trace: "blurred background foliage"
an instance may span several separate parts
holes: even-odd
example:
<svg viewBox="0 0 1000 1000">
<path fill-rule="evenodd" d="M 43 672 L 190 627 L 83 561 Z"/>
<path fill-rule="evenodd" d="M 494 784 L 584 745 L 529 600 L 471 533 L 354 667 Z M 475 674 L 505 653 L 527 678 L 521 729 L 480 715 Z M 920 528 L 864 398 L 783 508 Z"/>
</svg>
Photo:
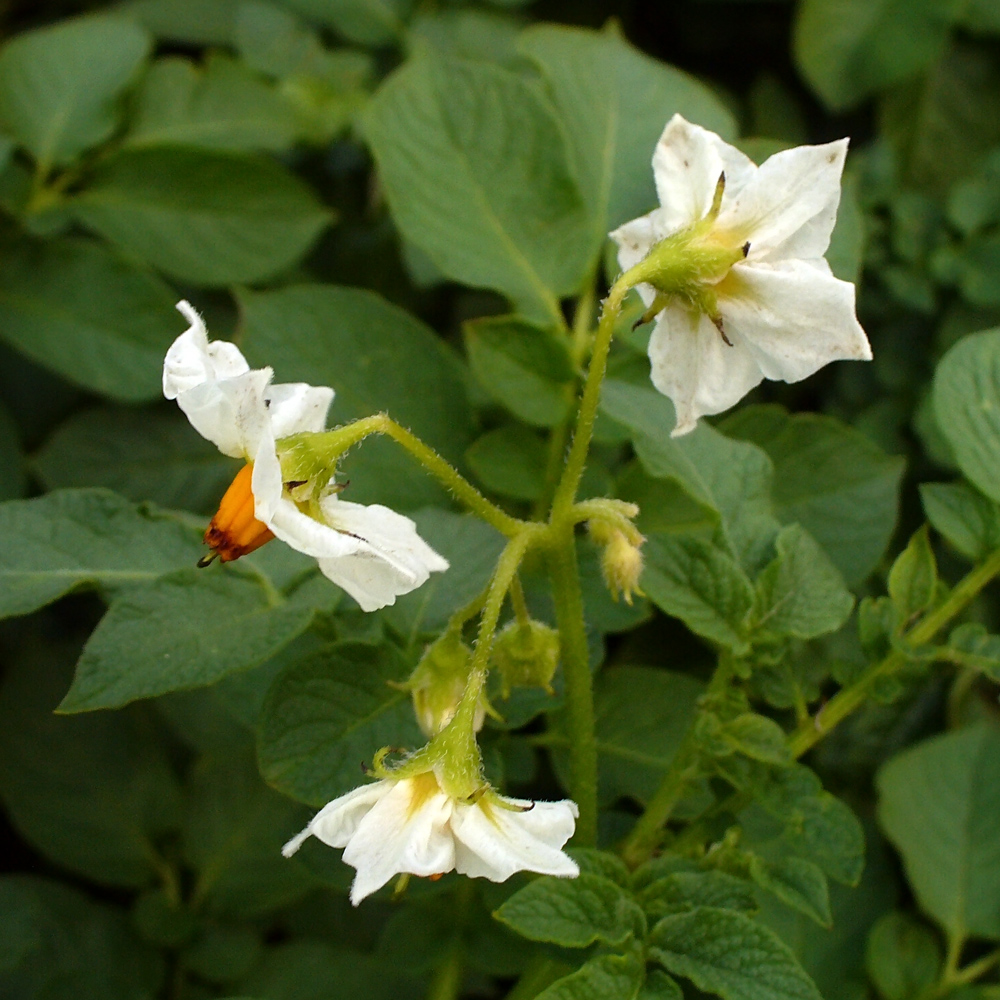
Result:
<svg viewBox="0 0 1000 1000">
<path fill-rule="evenodd" d="M 373 747 L 417 739 L 407 702 L 383 683 L 404 676 L 415 650 L 488 575 L 497 538 L 453 514 L 440 490 L 386 445 L 370 444 L 350 460 L 351 496 L 418 513 L 421 530 L 453 560 L 452 573 L 380 615 L 363 617 L 305 573 L 292 552 L 264 550 L 223 587 L 193 580 L 199 529 L 235 470 L 158 396 L 161 355 L 181 326 L 172 304 L 186 296 L 205 312 L 212 334 L 237 338 L 253 363 L 274 365 L 278 378 L 334 385 L 336 422 L 388 407 L 513 510 L 528 512 L 546 492 L 546 433 L 565 417 L 572 366 L 546 332 L 580 262 L 538 250 L 556 296 L 479 274 L 499 262 L 433 222 L 466 209 L 432 180 L 418 192 L 408 171 L 425 146 L 419 107 L 397 100 L 399 66 L 424 97 L 442 85 L 427 67 L 455 56 L 551 84 L 577 136 L 618 89 L 644 108 L 627 137 L 644 172 L 581 224 L 583 254 L 599 252 L 606 229 L 652 206 L 647 156 L 672 110 L 738 140 L 758 160 L 785 146 L 852 136 L 844 200 L 830 259 L 838 276 L 859 280 L 859 314 L 876 351 L 872 365 L 837 365 L 796 386 L 767 383 L 719 426 L 732 438 L 762 445 L 781 472 L 773 496 L 783 520 L 833 532 L 836 567 L 859 595 L 881 594 L 891 558 L 925 519 L 917 484 L 955 478 L 959 464 L 941 422 L 960 399 L 931 400 L 931 379 L 941 355 L 969 333 L 1000 324 L 1000 11 L 997 0 L 760 0 L 411 2 L 407 0 L 134 0 L 124 3 L 0 2 L 0 500 L 74 487 L 106 487 L 123 496 L 52 494 L 46 511 L 77 503 L 70 516 L 108 556 L 22 604 L 12 597 L 4 613 L 20 616 L 87 581 L 105 597 L 141 577 L 160 589 L 130 591 L 109 611 L 95 593 L 76 593 L 0 629 L 0 844 L 0 996 L 23 1000 L 255 997 L 268 1000 L 419 998 L 450 948 L 462 948 L 467 996 L 502 997 L 535 953 L 489 914 L 518 886 L 412 883 L 402 904 L 383 894 L 352 912 L 345 893 L 351 872 L 315 842 L 286 862 L 277 849 L 326 798 L 352 787 Z M 859 888 L 833 887 L 831 931 L 772 901 L 764 917 L 792 946 L 827 998 L 916 999 L 936 978 L 944 953 L 937 927 L 997 940 L 996 851 L 975 855 L 973 887 L 943 880 L 992 911 L 970 922 L 929 890 L 912 830 L 921 823 L 921 773 L 996 775 L 998 751 L 992 729 L 898 753 L 948 725 L 995 717 L 996 685 L 978 673 L 923 669 L 853 717 L 820 746 L 810 762 L 864 819 L 869 859 Z M 595 659 L 611 665 L 597 685 L 607 845 L 619 837 L 673 755 L 711 655 L 688 629 L 661 613 L 663 584 L 646 582 L 654 604 L 614 605 L 603 590 L 594 549 L 583 547 L 583 568 Z M 697 501 L 651 471 L 622 406 L 602 427 L 586 490 L 640 501 L 651 537 L 704 517 Z M 525 794 L 558 795 L 559 733 L 532 720 L 559 703 L 520 691 L 485 740 L 492 779 Z M 801 645 L 790 689 L 785 658 L 757 666 L 757 694 L 779 714 L 849 678 L 860 657 L 855 622 L 817 647 Z M 379 724 L 344 742 L 345 722 L 290 750 L 269 709 L 320 673 L 342 685 L 346 702 L 376 706 Z M 997 541 L 995 503 L 962 494 L 982 516 L 979 542 L 931 516 L 952 544 L 934 546 L 945 578 Z M 201 667 L 179 687 L 219 683 L 167 694 L 128 677 L 163 653 L 163 607 L 174 644 Z M 77 542 L 41 520 L 10 529 L 0 544 L 47 565 Z M 610 376 L 627 388 L 649 386 L 642 330 L 616 341 Z M 485 148 L 477 175 L 518 218 L 518 179 Z M 94 685 L 74 687 L 76 707 L 129 706 L 75 716 L 54 715 L 84 645 Z M 814 508 L 796 492 L 815 475 L 846 484 L 840 507 Z M 570 197 L 556 168 L 531 190 L 540 211 Z M 802 437 L 836 442 L 834 464 L 794 462 Z M 559 44 L 572 36 L 581 54 L 575 77 L 559 78 Z M 970 823 L 995 842 L 996 793 Z M 1000 622 L 995 599 L 981 599 L 974 614 L 987 628 Z M 609 33 L 568 36 L 533 24 L 555 22 Z M 167 519 L 134 506 L 145 501 L 191 514 Z M 827 525 L 849 505 L 855 532 Z M 639 51 L 687 74 L 655 73 Z M 840 419 L 794 418 L 764 403 Z M 544 588 L 526 579 L 530 600 L 544 610 Z M 706 623 L 685 619 L 696 633 L 724 644 Z M 242 630 L 247 645 L 227 654 L 230 633 Z M 525 314 L 510 320 L 504 294 Z"/>
</svg>

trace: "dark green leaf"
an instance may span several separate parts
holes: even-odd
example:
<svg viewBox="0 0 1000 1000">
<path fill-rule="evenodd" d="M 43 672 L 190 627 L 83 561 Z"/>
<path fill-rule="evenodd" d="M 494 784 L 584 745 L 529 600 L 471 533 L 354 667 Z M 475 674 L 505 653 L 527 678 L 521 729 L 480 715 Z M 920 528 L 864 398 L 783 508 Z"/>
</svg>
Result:
<svg viewBox="0 0 1000 1000">
<path fill-rule="evenodd" d="M 942 960 L 939 942 L 931 930 L 907 914 L 897 911 L 892 911 L 883 915 L 873 927 L 868 939 L 866 962 L 869 975 L 883 1000 L 912 1000 L 922 995 L 938 981 Z"/>
<path fill-rule="evenodd" d="M 604 955 L 590 959 L 578 970 L 570 975 L 558 980 L 537 995 L 536 1000 L 634 1000 L 643 981 L 644 973 L 641 961 L 632 954 L 622 955 Z"/>
<path fill-rule="evenodd" d="M 901 621 L 905 623 L 931 606 L 935 598 L 938 584 L 936 561 L 930 543 L 928 530 L 925 525 L 912 536 L 906 548 L 895 560 L 888 576 L 888 592 Z"/>
<path fill-rule="evenodd" d="M 586 213 L 569 166 L 566 146 L 554 115 L 536 87 L 515 74 L 487 64 L 466 63 L 429 56 L 412 60 L 384 83 L 368 107 L 364 130 L 373 148 L 390 207 L 404 237 L 424 250 L 445 275 L 468 285 L 491 288 L 506 294 L 529 317 L 563 325 L 558 299 L 579 289 L 591 256 Z"/>
<path fill-rule="evenodd" d="M 820 925 L 829 928 L 832 923 L 828 883 L 822 871 L 816 864 L 798 857 L 784 857 L 774 861 L 766 860 L 757 855 L 751 855 L 749 873 L 754 882 L 788 905 L 810 917 Z"/>
<path fill-rule="evenodd" d="M 509 424 L 483 434 L 466 451 L 466 460 L 482 484 L 490 491 L 523 500 L 533 500 L 540 497 L 544 487 L 548 450 L 544 439 L 523 425 Z"/>
<path fill-rule="evenodd" d="M 307 251 L 331 220 L 330 212 L 319 203 L 310 188 L 279 164 L 267 158 L 186 147 L 163 146 L 121 151 L 100 167 L 89 185 L 68 202 L 77 218 L 128 254 L 158 268 L 180 280 L 206 286 L 258 281 L 293 266 Z"/>
<path fill-rule="evenodd" d="M 404 681 L 410 667 L 393 647 L 340 642 L 290 665 L 273 684 L 267 698 L 258 729 L 258 755 L 262 772 L 270 784 L 295 798 L 318 807 L 364 782 L 363 767 L 381 747 L 419 746 L 423 741 L 415 722 L 409 694 L 386 683 Z"/>
<path fill-rule="evenodd" d="M 683 1000 L 683 993 L 679 985 L 669 976 L 660 970 L 653 969 L 647 972 L 646 979 L 635 1000 Z"/>
<path fill-rule="evenodd" d="M 287 5 L 309 18 L 329 26 L 348 40 L 365 46 L 377 46 L 390 44 L 399 40 L 403 31 L 403 19 L 413 0 L 286 0 Z"/>
<path fill-rule="evenodd" d="M 974 561 L 979 561 L 1000 547 L 1000 507 L 967 484 L 924 483 L 919 488 L 925 514 L 933 527 L 947 539 L 961 554 Z"/>
<path fill-rule="evenodd" d="M 655 926 L 650 936 L 650 954 L 670 972 L 688 978 L 702 991 L 717 994 L 725 1000 L 821 1000 L 819 992 L 787 946 L 769 930 L 743 914 L 732 910 L 703 907 L 690 912 L 666 917 Z"/>
<path fill-rule="evenodd" d="M 144 584 L 181 567 L 191 566 L 204 551 L 198 532 L 166 513 L 133 504 L 105 490 L 66 490 L 35 499 L 0 503 L 0 534 L 6 541 L 0 552 L 0 614 L 5 616 L 26 614 L 77 588 L 94 585 L 113 589 Z"/>
<path fill-rule="evenodd" d="M 147 33 L 126 19 L 92 16 L 21 34 L 6 43 L 0 53 L 0 123 L 33 155 L 43 173 L 73 160 L 83 151 L 109 138 L 118 123 L 117 100 L 148 53 L 151 41 Z"/>
<path fill-rule="evenodd" d="M 719 871 L 678 871 L 655 879 L 643 888 L 639 896 L 643 908 L 652 921 L 670 914 L 690 911 L 703 906 L 738 910 L 752 914 L 758 909 L 752 885 L 743 880 Z"/>
<path fill-rule="evenodd" d="M 718 736 L 736 752 L 761 762 L 782 765 L 791 762 L 784 731 L 777 723 L 767 717 L 754 713 L 744 713 L 723 724 Z"/>
<path fill-rule="evenodd" d="M 0 501 L 15 499 L 22 497 L 26 491 L 27 482 L 24 459 L 19 440 L 19 433 L 6 408 L 0 405 Z"/>
<path fill-rule="evenodd" d="M 228 45 L 232 42 L 237 10 L 245 0 L 130 0 L 122 5 L 122 11 L 144 26 L 161 40 L 197 45 Z"/>
</svg>

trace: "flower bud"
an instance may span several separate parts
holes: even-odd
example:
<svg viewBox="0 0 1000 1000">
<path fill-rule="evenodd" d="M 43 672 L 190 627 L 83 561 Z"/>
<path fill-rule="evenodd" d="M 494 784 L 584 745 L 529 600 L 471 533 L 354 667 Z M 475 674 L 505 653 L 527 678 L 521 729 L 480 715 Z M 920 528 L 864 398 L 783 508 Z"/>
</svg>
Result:
<svg viewBox="0 0 1000 1000">
<path fill-rule="evenodd" d="M 552 693 L 551 682 L 559 662 L 559 632 L 537 621 L 531 620 L 526 622 L 512 621 L 497 634 L 492 653 L 494 662 L 500 673 L 503 697 L 507 699 L 513 686 L 527 686 L 540 687 Z"/>
<path fill-rule="evenodd" d="M 633 592 L 642 596 L 639 584 L 644 562 L 640 547 L 642 543 L 634 544 L 623 531 L 613 531 L 605 545 L 601 558 L 602 573 L 613 598 L 617 600 L 619 595 L 623 596 L 627 604 L 631 605 Z"/>
<path fill-rule="evenodd" d="M 423 732 L 431 738 L 441 731 L 453 718 L 460 702 L 468 679 L 471 651 L 458 632 L 447 632 L 429 646 L 410 678 L 403 686 L 410 690 L 416 717 Z M 475 728 L 477 732 L 483 725 L 485 714 L 485 703 L 482 699 L 475 716 Z"/>
</svg>

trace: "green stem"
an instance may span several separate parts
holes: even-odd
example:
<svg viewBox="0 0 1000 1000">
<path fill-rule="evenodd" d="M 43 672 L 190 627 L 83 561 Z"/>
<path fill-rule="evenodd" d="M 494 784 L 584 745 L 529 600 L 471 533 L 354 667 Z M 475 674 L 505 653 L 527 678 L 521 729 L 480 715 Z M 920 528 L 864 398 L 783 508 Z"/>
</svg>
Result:
<svg viewBox="0 0 1000 1000">
<path fill-rule="evenodd" d="M 509 594 L 514 612 L 519 625 L 526 626 L 530 624 L 531 618 L 530 612 L 528 608 L 522 584 L 518 575 L 515 575 L 511 583 Z"/>
<path fill-rule="evenodd" d="M 463 973 L 463 966 L 462 955 L 460 947 L 454 945 L 448 952 L 444 959 L 435 971 L 428 990 L 427 1000 L 458 1000 L 462 983 Z"/>
<path fill-rule="evenodd" d="M 904 653 L 894 650 L 852 684 L 838 692 L 814 717 L 802 724 L 789 738 L 789 745 L 794 757 L 800 757 L 864 703 L 873 687 L 884 678 L 891 675 L 905 666 L 908 660 Z M 1000 571 L 1000 550 L 997 550 L 958 583 L 943 602 L 913 627 L 905 636 L 905 644 L 916 647 L 931 641 L 939 631 L 961 612 Z"/>
<path fill-rule="evenodd" d="M 570 746 L 570 791 L 579 808 L 579 818 L 576 830 L 576 842 L 585 846 L 597 844 L 597 750 L 595 732 L 592 680 L 573 525 L 569 524 L 556 534 L 548 557 L 560 643 L 561 659 L 566 686 L 566 717 Z"/>
</svg>

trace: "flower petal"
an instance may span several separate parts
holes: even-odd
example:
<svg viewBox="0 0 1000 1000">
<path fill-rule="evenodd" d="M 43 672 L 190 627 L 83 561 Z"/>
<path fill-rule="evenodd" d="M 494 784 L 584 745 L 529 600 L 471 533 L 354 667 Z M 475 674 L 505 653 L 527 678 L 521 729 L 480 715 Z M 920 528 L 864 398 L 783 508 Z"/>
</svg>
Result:
<svg viewBox="0 0 1000 1000">
<path fill-rule="evenodd" d="M 304 830 L 288 841 L 281 850 L 285 857 L 292 856 L 309 836 L 314 836 L 329 846 L 337 848 L 345 847 L 365 815 L 392 787 L 392 782 L 384 780 L 361 786 L 331 801 L 316 814 Z"/>
<path fill-rule="evenodd" d="M 320 560 L 347 556 L 366 548 L 365 540 L 343 533 L 304 513 L 288 497 L 282 497 L 276 505 L 273 514 L 264 522 L 277 537 L 297 550 Z"/>
<path fill-rule="evenodd" d="M 853 284 L 838 279 L 805 261 L 786 261 L 779 264 L 738 264 L 724 284 L 724 297 L 720 294 L 720 307 L 731 339 L 745 345 L 767 379 L 795 382 L 807 377 L 829 362 L 843 359 L 870 360 L 872 356 L 867 338 L 855 315 L 855 290 Z"/>
<path fill-rule="evenodd" d="M 701 313 L 694 319 L 688 310 L 675 306 L 670 306 L 659 314 L 648 347 L 651 364 L 651 378 L 656 388 L 673 401 L 678 421 L 671 436 L 678 436 L 693 430 L 699 417 L 722 412 L 735 404 L 764 378 L 753 354 L 726 328 L 733 346 L 726 344 L 712 322 Z"/>
<path fill-rule="evenodd" d="M 274 437 L 277 440 L 295 433 L 323 431 L 325 427 L 327 412 L 334 397 L 334 390 L 324 386 L 314 386 L 304 383 L 273 384 L 266 393 Z"/>
<path fill-rule="evenodd" d="M 456 870 L 471 877 L 484 877 L 496 882 L 504 881 L 516 872 L 523 870 L 565 877 L 574 877 L 579 874 L 578 865 L 560 849 L 573 833 L 578 810 L 575 803 L 569 800 L 532 803 L 495 796 L 514 808 L 506 808 L 486 796 L 474 805 L 457 804 L 451 824 L 456 843 Z"/>
<path fill-rule="evenodd" d="M 234 457 L 250 458 L 256 451 L 260 438 L 269 432 L 269 422 L 264 393 L 271 376 L 270 369 L 249 370 L 238 377 L 206 381 L 178 394 L 176 398 L 178 404 L 193 426 L 202 436 L 211 441 L 225 454 Z"/>
<path fill-rule="evenodd" d="M 454 842 L 447 824 L 453 810 L 453 800 L 440 790 L 424 798 L 418 803 L 414 803 L 415 783 L 412 779 L 399 779 L 360 821 L 344 852 L 343 860 L 358 870 L 351 891 L 351 901 L 354 906 L 388 882 L 394 874 L 406 872 L 422 877 L 450 871 L 455 863 Z"/>
<path fill-rule="evenodd" d="M 667 221 L 669 216 L 663 209 L 659 208 L 649 213 L 624 224 L 609 234 L 619 247 L 618 256 L 619 265 L 623 271 L 627 271 L 646 257 L 653 245 L 666 237 L 670 232 Z M 642 283 L 634 286 L 647 306 L 651 305 L 656 293 L 650 284 Z"/>
<path fill-rule="evenodd" d="M 774 154 L 759 169 L 750 181 L 733 199 L 725 199 L 718 221 L 719 230 L 735 230 L 739 239 L 750 241 L 749 261 L 774 261 L 793 258 L 820 258 L 828 248 L 840 199 L 842 174 L 849 141 L 844 139 L 819 146 L 800 146 Z"/>
<path fill-rule="evenodd" d="M 168 350 L 164 360 L 163 381 L 163 391 L 166 398 L 171 399 L 207 381 L 237 377 L 249 371 L 249 366 L 236 345 L 226 341 L 216 341 L 209 343 L 205 325 L 201 317 L 187 301 L 177 303 L 177 308 L 191 324 L 188 330 L 179 336 Z"/>
<path fill-rule="evenodd" d="M 743 153 L 723 140 L 715 133 L 688 122 L 676 113 L 667 124 L 656 146 L 652 162 L 657 192 L 662 208 L 658 223 L 665 228 L 664 235 L 691 225 L 704 217 L 711 207 L 717 184 L 722 173 L 726 175 L 724 204 L 732 199 L 750 182 L 757 170 L 756 165 Z"/>
</svg>

